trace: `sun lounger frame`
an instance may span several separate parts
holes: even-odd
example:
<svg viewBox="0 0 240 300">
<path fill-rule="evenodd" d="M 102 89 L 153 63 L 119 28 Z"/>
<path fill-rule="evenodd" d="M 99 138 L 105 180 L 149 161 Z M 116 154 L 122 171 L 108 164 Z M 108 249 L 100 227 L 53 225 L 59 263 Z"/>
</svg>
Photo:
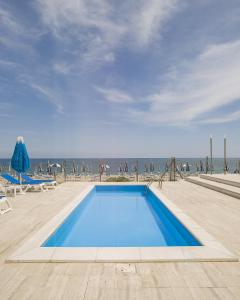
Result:
<svg viewBox="0 0 240 300">
<path fill-rule="evenodd" d="M 4 195 L 0 195 L 0 215 L 2 215 L 6 213 L 11 211 L 12 209 L 12 208 L 6 196 Z M 7 208 L 3 209 L 1 209 L 1 206 L 2 204 L 6 204 L 7 206 Z"/>
</svg>

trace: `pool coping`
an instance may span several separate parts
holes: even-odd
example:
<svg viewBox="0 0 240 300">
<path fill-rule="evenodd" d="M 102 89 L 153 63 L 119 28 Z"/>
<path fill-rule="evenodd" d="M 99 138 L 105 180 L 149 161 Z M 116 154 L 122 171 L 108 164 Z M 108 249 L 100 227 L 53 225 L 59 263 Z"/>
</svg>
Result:
<svg viewBox="0 0 240 300">
<path fill-rule="evenodd" d="M 228 250 L 204 229 L 196 223 L 179 208 L 166 197 L 157 187 L 152 185 L 149 188 L 187 229 L 200 241 L 203 246 L 182 246 L 160 247 L 40 247 L 43 243 L 56 229 L 96 185 L 147 185 L 143 183 L 105 183 L 97 183 L 86 184 L 84 189 L 66 206 L 54 217 L 49 221 L 11 255 L 5 262 L 97 262 L 143 262 L 160 261 L 164 262 L 181 261 L 238 261 L 238 257 L 233 254 Z"/>
</svg>

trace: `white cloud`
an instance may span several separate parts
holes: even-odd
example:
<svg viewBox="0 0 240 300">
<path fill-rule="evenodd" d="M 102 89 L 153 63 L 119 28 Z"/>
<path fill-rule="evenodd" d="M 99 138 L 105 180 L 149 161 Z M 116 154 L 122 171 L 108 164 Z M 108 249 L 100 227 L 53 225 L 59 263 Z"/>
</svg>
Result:
<svg viewBox="0 0 240 300">
<path fill-rule="evenodd" d="M 51 89 L 48 87 L 43 86 L 39 84 L 34 83 L 30 83 L 30 86 L 44 96 L 46 100 L 50 103 L 55 106 L 58 113 L 63 113 L 63 106 L 60 95 L 55 91 L 52 89 Z"/>
<path fill-rule="evenodd" d="M 0 117 L 6 117 L 6 118 L 11 116 L 12 106 L 9 102 L 6 102 L 0 101 Z"/>
<path fill-rule="evenodd" d="M 124 25 L 118 24 L 111 20 L 111 12 L 112 8 L 108 2 L 103 0 L 93 0 L 83 1 L 67 0 L 69 1 L 54 0 L 50 1 L 46 0 L 37 1 L 37 8 L 42 17 L 42 20 L 45 25 L 61 43 L 61 45 L 71 56 L 74 61 L 70 67 L 73 68 L 82 63 L 89 65 L 95 65 L 96 63 L 113 62 L 114 58 L 112 51 L 115 48 L 126 29 Z"/>
<path fill-rule="evenodd" d="M 8 68 L 10 67 L 10 68 L 14 67 L 18 67 L 19 65 L 19 64 L 13 61 L 8 60 L 4 60 L 0 59 L 0 66 Z"/>
<path fill-rule="evenodd" d="M 145 1 L 133 0 L 116 3 L 104 0 L 50 0 L 38 0 L 36 7 L 40 13 L 43 22 L 48 29 L 55 37 L 61 41 L 61 47 L 66 47 L 70 54 L 73 47 L 78 50 L 74 52 L 75 64 L 84 63 L 87 65 L 96 66 L 96 63 L 110 63 L 114 61 L 115 57 L 114 52 L 116 48 L 124 46 L 138 47 L 149 46 L 162 29 L 167 20 L 171 17 L 176 10 L 178 0 L 153 0 Z"/>
<path fill-rule="evenodd" d="M 114 62 L 115 61 L 115 57 L 113 52 L 111 52 L 107 53 L 104 57 L 104 60 L 107 62 Z"/>
<path fill-rule="evenodd" d="M 128 111 L 133 118 L 149 123 L 156 124 L 184 125 L 190 122 L 201 122 L 204 118 L 204 114 L 211 112 L 212 113 L 216 110 L 240 100 L 240 86 L 239 82 L 240 74 L 240 40 L 227 43 L 209 46 L 202 54 L 192 61 L 176 66 L 174 77 L 168 76 L 168 80 L 158 93 L 149 94 L 145 97 L 146 101 L 147 109 L 141 110 L 136 107 Z M 221 116 L 213 122 L 224 122 L 224 118 Z M 229 121 L 238 115 L 229 115 Z"/>
<path fill-rule="evenodd" d="M 56 62 L 58 63 L 54 63 L 53 68 L 55 72 L 62 74 L 68 74 L 70 71 L 71 70 L 71 66 L 68 64 L 64 62 Z"/>
<path fill-rule="evenodd" d="M 90 66 L 94 68 L 104 63 L 113 63 L 117 60 L 116 49 L 123 47 L 135 47 L 149 50 L 153 43 L 161 34 L 170 18 L 181 8 L 183 1 L 175 0 L 132 0 L 119 2 L 102 0 L 35 0 L 35 7 L 41 17 L 40 31 L 33 29 L 28 31 L 14 11 L 8 10 L 6 5 L 0 7 L 0 14 L 4 34 L 0 36 L 0 43 L 23 52 L 26 41 L 33 41 L 33 33 L 47 30 L 52 33 L 56 40 L 56 54 L 49 64 L 40 65 L 37 61 L 33 71 L 18 60 L 19 64 L 24 65 L 25 78 L 34 78 L 32 87 L 47 98 L 56 108 L 59 113 L 63 111 L 64 100 L 60 92 L 53 88 L 51 84 L 52 69 L 67 79 L 66 75 L 79 73 L 86 70 L 82 66 Z M 137 99 L 126 91 L 115 88 L 109 88 L 95 87 L 109 103 L 125 104 L 126 115 L 130 115 L 133 119 L 147 123 L 158 124 L 184 125 L 188 123 L 215 122 L 223 122 L 227 119 L 228 123 L 237 116 L 230 112 L 228 117 L 219 115 L 211 120 L 206 115 L 239 100 L 240 94 L 239 78 L 240 74 L 240 40 L 222 44 L 210 45 L 203 52 L 194 59 L 181 62 L 169 68 L 169 73 L 161 76 L 161 88 L 149 92 L 141 99 Z M 4 59 L 0 61 L 0 66 L 13 67 L 14 63 Z M 29 48 L 34 48 L 33 43 L 29 43 Z M 144 109 L 138 107 L 139 101 Z M 40 80 L 44 77 L 44 81 Z"/>
<path fill-rule="evenodd" d="M 10 8 L 9 3 L 5 2 L 4 5 L 0 2 L 0 43 L 3 46 L 1 50 L 6 50 L 3 48 L 9 49 L 13 52 L 15 52 L 18 54 L 23 53 L 25 56 L 27 52 L 29 56 L 35 54 L 34 52 L 33 41 L 35 41 L 39 38 L 43 31 L 33 26 L 30 28 L 26 26 L 23 21 L 16 12 L 15 12 Z"/>
<path fill-rule="evenodd" d="M 117 89 L 106 89 L 99 87 L 95 87 L 96 90 L 103 95 L 104 99 L 111 103 L 116 103 L 123 104 L 130 103 L 134 102 L 134 99 L 128 94 L 124 92 Z"/>
<path fill-rule="evenodd" d="M 5 9 L 2 7 L 0 7 L 0 18 L 2 26 L 13 32 L 17 33 L 22 32 L 22 26 L 18 23 L 14 17 L 10 12 L 10 11 Z"/>
<path fill-rule="evenodd" d="M 11 4 L 6 1 L 4 2 L 6 3 L 0 3 L 0 12 L 1 36 L 4 36 L 7 40 L 8 36 L 11 39 L 18 38 L 31 39 L 35 39 L 39 37 L 42 33 L 42 31 L 38 27 L 34 27 L 34 26 L 30 28 L 24 23 L 24 19 L 20 19 L 22 18 L 12 9 L 11 8 Z"/>
<path fill-rule="evenodd" d="M 131 25 L 130 30 L 130 34 L 134 36 L 136 41 L 137 41 L 139 46 L 146 46 L 150 44 L 155 38 L 159 36 L 161 30 L 166 22 L 174 13 L 179 7 L 177 7 L 178 1 L 176 0 L 155 0 L 147 1 L 143 0 L 138 2 L 136 6 L 140 7 L 136 11 L 132 11 L 129 16 L 129 22 Z"/>
<path fill-rule="evenodd" d="M 211 124 L 228 123 L 236 121 L 240 121 L 240 112 L 239 110 L 232 113 L 226 113 L 224 114 L 220 117 L 218 117 L 207 119 L 202 120 L 201 123 Z"/>
</svg>

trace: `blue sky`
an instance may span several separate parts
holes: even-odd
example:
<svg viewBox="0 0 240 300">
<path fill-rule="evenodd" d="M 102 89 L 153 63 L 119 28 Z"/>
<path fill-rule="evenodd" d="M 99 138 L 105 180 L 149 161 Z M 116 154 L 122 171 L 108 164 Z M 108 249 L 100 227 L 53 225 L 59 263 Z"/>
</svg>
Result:
<svg viewBox="0 0 240 300">
<path fill-rule="evenodd" d="M 0 132 L 1 138 L 0 157 L 7 157 L 11 154 L 17 135 L 24 135 L 31 157 L 168 157 L 174 155 L 180 157 L 207 156 L 209 134 L 214 136 L 214 156 L 222 156 L 224 133 L 228 138 L 230 156 L 240 156 L 240 142 L 240 4 L 239 0 L 203 0 L 199 1 L 169 0 L 130 0 L 126 1 L 86 0 L 14 0 L 8 1 L 0 0 Z"/>
</svg>

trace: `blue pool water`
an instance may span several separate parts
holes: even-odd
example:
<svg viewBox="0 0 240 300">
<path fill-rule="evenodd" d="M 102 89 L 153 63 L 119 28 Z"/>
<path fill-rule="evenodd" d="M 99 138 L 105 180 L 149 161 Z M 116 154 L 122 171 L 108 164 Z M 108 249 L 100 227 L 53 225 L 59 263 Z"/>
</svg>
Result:
<svg viewBox="0 0 240 300">
<path fill-rule="evenodd" d="M 144 186 L 112 186 L 96 186 L 74 210 L 48 239 L 44 242 L 43 247 L 140 247 L 163 246 L 201 246 L 200 242 L 194 237 L 166 207 L 155 194 Z"/>
</svg>

